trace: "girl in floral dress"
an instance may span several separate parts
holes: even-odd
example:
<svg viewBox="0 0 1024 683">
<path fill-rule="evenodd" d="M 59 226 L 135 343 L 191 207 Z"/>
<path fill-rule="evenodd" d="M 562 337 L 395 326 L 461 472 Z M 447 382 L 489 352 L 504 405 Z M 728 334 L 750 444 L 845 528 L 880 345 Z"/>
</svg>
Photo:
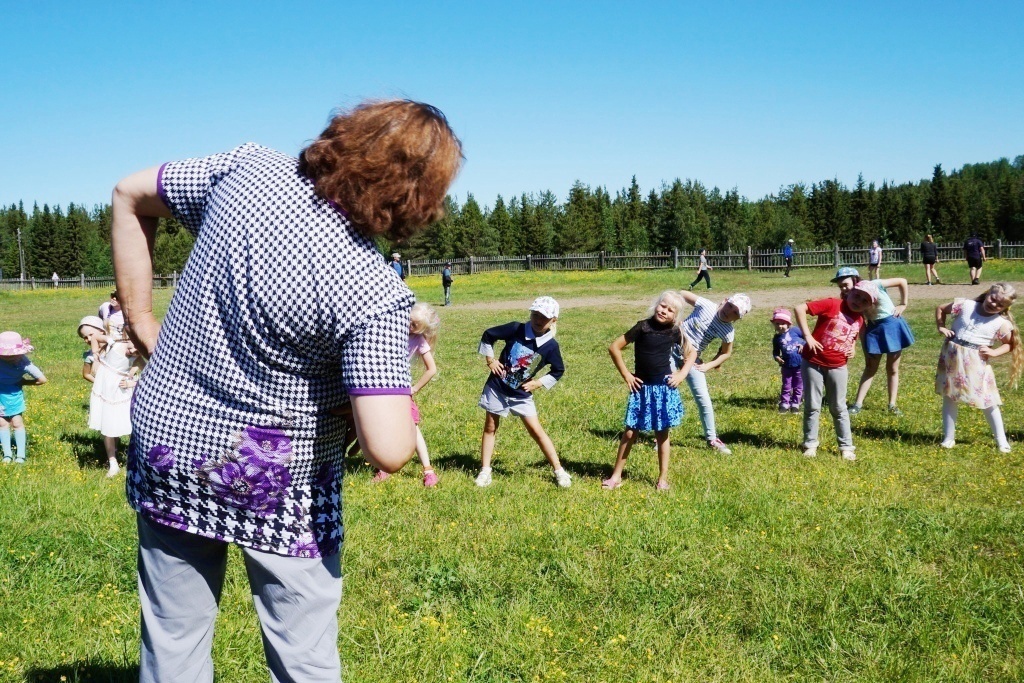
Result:
<svg viewBox="0 0 1024 683">
<path fill-rule="evenodd" d="M 1015 289 L 1008 283 L 1000 282 L 975 299 L 957 299 L 936 309 L 936 321 L 938 330 L 945 338 L 938 362 L 936 381 L 936 392 L 943 396 L 943 440 L 940 445 L 946 449 L 955 447 L 955 426 L 959 403 L 964 403 L 983 410 L 1001 452 L 1010 452 L 1011 448 L 1005 434 L 999 407 L 1002 403 L 989 360 L 1011 352 L 1012 356 L 1010 384 L 1015 386 L 1024 368 L 1024 349 L 1021 345 L 1019 331 L 1009 310 L 1016 297 Z M 952 324 L 947 328 L 946 321 L 949 315 L 954 316 Z M 992 349 L 992 343 L 997 340 L 1003 343 Z"/>
<path fill-rule="evenodd" d="M 616 460 L 611 476 L 602 482 L 603 489 L 614 489 L 621 486 L 625 461 L 640 431 L 654 431 L 658 450 L 659 472 L 656 490 L 668 490 L 668 467 L 670 451 L 669 429 L 680 424 L 684 410 L 677 388 L 686 378 L 697 357 L 697 350 L 679 328 L 679 314 L 683 306 L 683 300 L 676 292 L 667 291 L 662 293 L 650 309 L 648 318 L 640 321 L 610 345 L 609 352 L 616 366 L 630 390 L 625 419 L 625 430 L 621 437 Z M 622 351 L 629 343 L 634 343 L 635 363 L 634 372 L 630 374 L 622 357 Z M 682 366 L 675 368 L 673 351 L 681 348 Z"/>
</svg>

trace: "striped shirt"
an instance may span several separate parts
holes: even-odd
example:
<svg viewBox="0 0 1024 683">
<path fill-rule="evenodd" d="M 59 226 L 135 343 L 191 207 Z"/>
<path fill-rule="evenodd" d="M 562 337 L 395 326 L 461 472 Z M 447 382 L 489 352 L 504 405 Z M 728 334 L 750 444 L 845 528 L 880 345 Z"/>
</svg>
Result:
<svg viewBox="0 0 1024 683">
<path fill-rule="evenodd" d="M 702 354 L 708 345 L 715 339 L 731 343 L 734 339 L 734 328 L 732 324 L 721 321 L 717 314 L 718 306 L 713 302 L 704 298 L 698 298 L 694 306 L 694 310 L 681 324 L 682 331 L 691 342 L 698 349 L 698 355 Z"/>
</svg>

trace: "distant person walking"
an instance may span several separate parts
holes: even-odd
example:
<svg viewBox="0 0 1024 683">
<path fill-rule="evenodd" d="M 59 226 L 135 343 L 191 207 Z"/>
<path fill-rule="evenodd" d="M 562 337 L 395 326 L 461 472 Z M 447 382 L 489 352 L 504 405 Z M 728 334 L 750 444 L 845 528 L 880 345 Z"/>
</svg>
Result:
<svg viewBox="0 0 1024 683">
<path fill-rule="evenodd" d="M 451 267 L 452 263 L 445 263 L 441 273 L 442 283 L 445 301 L 444 305 L 447 306 L 451 305 L 451 286 L 453 281 L 453 277 Z"/>
<path fill-rule="evenodd" d="M 789 239 L 783 248 L 783 253 L 785 264 L 785 271 L 784 276 L 788 278 L 793 264 L 793 247 L 794 241 L 793 239 Z"/>
<path fill-rule="evenodd" d="M 401 261 L 401 255 L 398 253 L 392 253 L 392 259 L 391 266 L 398 276 L 404 281 L 406 278 L 406 272 Z"/>
<path fill-rule="evenodd" d="M 708 262 L 706 254 L 707 254 L 707 250 L 703 248 L 699 251 L 698 273 L 696 279 L 688 285 L 688 290 L 692 291 L 693 287 L 703 279 L 706 283 L 708 290 L 712 289 L 711 283 L 709 275 L 709 271 L 713 269 Z"/>
<path fill-rule="evenodd" d="M 53 283 L 54 288 L 58 288 L 60 279 L 59 275 L 55 272 L 54 271 L 51 277 L 51 280 Z"/>
<path fill-rule="evenodd" d="M 933 276 L 936 284 L 942 284 L 935 268 L 937 260 L 937 246 L 934 242 L 932 234 L 928 234 L 920 246 L 921 257 L 926 270 L 926 279 L 928 285 L 932 285 Z"/>
<path fill-rule="evenodd" d="M 879 275 L 880 266 L 882 259 L 882 249 L 877 240 L 873 240 L 869 249 L 869 275 L 868 280 L 878 279 Z"/>
<path fill-rule="evenodd" d="M 982 272 L 983 264 L 986 259 L 984 244 L 975 232 L 968 239 L 964 244 L 963 250 L 970 270 L 970 276 L 971 284 L 975 285 L 979 284 Z"/>
</svg>

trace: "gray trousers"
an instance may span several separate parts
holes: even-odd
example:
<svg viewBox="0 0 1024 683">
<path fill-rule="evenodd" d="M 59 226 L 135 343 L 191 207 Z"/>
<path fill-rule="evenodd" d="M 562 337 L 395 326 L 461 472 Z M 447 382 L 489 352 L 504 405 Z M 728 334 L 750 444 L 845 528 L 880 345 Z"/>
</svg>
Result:
<svg viewBox="0 0 1024 683">
<path fill-rule="evenodd" d="M 848 366 L 831 369 L 821 367 L 804 360 L 802 364 L 802 371 L 804 383 L 804 448 L 815 447 L 819 445 L 818 439 L 820 416 L 823 397 L 827 400 L 840 450 L 854 450 L 849 416 L 846 403 L 848 372 Z"/>
<path fill-rule="evenodd" d="M 140 683 L 209 683 L 214 680 L 211 652 L 215 621 L 226 569 L 228 543 L 172 529 L 137 516 L 139 537 L 138 578 L 142 623 Z M 337 683 L 342 679 L 337 645 L 337 613 L 341 596 L 340 553 L 323 559 L 289 557 L 242 548 L 255 608 L 260 621 L 266 659 L 273 683 L 300 681 Z"/>
</svg>

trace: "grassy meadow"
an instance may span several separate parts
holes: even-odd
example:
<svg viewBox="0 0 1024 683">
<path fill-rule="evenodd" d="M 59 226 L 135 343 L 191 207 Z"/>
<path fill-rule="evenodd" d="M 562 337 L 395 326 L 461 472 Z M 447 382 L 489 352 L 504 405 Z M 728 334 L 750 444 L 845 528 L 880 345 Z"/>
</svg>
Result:
<svg viewBox="0 0 1024 683">
<path fill-rule="evenodd" d="M 1015 452 L 999 454 L 981 412 L 962 407 L 955 450 L 939 449 L 941 400 L 932 390 L 939 338 L 934 331 L 934 305 L 977 288 L 913 286 L 907 315 L 919 341 L 902 360 L 901 417 L 886 413 L 884 365 L 861 414 L 853 418 L 857 462 L 839 460 L 830 419 L 823 417 L 819 458 L 800 456 L 801 417 L 775 413 L 780 373 L 771 358 L 771 307 L 831 293 L 827 270 L 803 270 L 786 280 L 779 274 L 713 271 L 715 300 L 736 289 L 751 292 L 756 308 L 738 325 L 735 356 L 709 377 L 721 437 L 734 451 L 725 457 L 705 447 L 692 399 L 684 388 L 686 419 L 672 434 L 671 491 L 656 494 L 654 439 L 642 439 L 633 450 L 622 489 L 603 492 L 599 482 L 610 473 L 628 391 L 607 355 L 607 345 L 644 315 L 648 301 L 664 288 L 685 286 L 695 273 L 682 271 L 487 274 L 456 279 L 452 308 L 439 308 L 444 323 L 436 354 L 440 376 L 417 397 L 441 484 L 425 491 L 416 459 L 399 475 L 372 485 L 370 468 L 352 460 L 344 482 L 346 540 L 339 644 L 347 682 L 544 681 L 1014 681 L 1024 679 L 1024 396 L 1003 387 L 1004 418 Z M 29 462 L 0 467 L 0 681 L 129 681 L 137 678 L 138 644 L 134 514 L 125 503 L 124 478 L 106 479 L 100 437 L 86 429 L 89 386 L 80 376 L 83 345 L 75 335 L 76 322 L 103 301 L 105 291 L 0 293 L 0 326 L 31 337 L 49 385 L 28 388 Z M 505 419 L 499 432 L 492 487 L 474 487 L 483 414 L 475 405 L 487 372 L 475 349 L 483 328 L 525 316 L 523 304 L 543 293 L 564 300 L 557 332 L 568 369 L 562 383 L 538 396 L 539 414 L 575 484 L 558 490 L 542 455 L 518 421 Z M 240 557 L 232 554 L 213 653 L 219 681 L 267 681 L 259 632 Z M 990 261 L 984 279 L 1024 280 L 1024 266 Z M 410 278 L 421 301 L 439 302 L 439 278 Z M 922 281 L 923 267 L 883 268 L 883 275 Z M 966 281 L 964 264 L 939 264 L 943 280 Z M 859 351 L 851 366 L 851 398 L 864 361 Z M 157 305 L 165 309 L 171 293 L 160 291 Z"/>
</svg>

